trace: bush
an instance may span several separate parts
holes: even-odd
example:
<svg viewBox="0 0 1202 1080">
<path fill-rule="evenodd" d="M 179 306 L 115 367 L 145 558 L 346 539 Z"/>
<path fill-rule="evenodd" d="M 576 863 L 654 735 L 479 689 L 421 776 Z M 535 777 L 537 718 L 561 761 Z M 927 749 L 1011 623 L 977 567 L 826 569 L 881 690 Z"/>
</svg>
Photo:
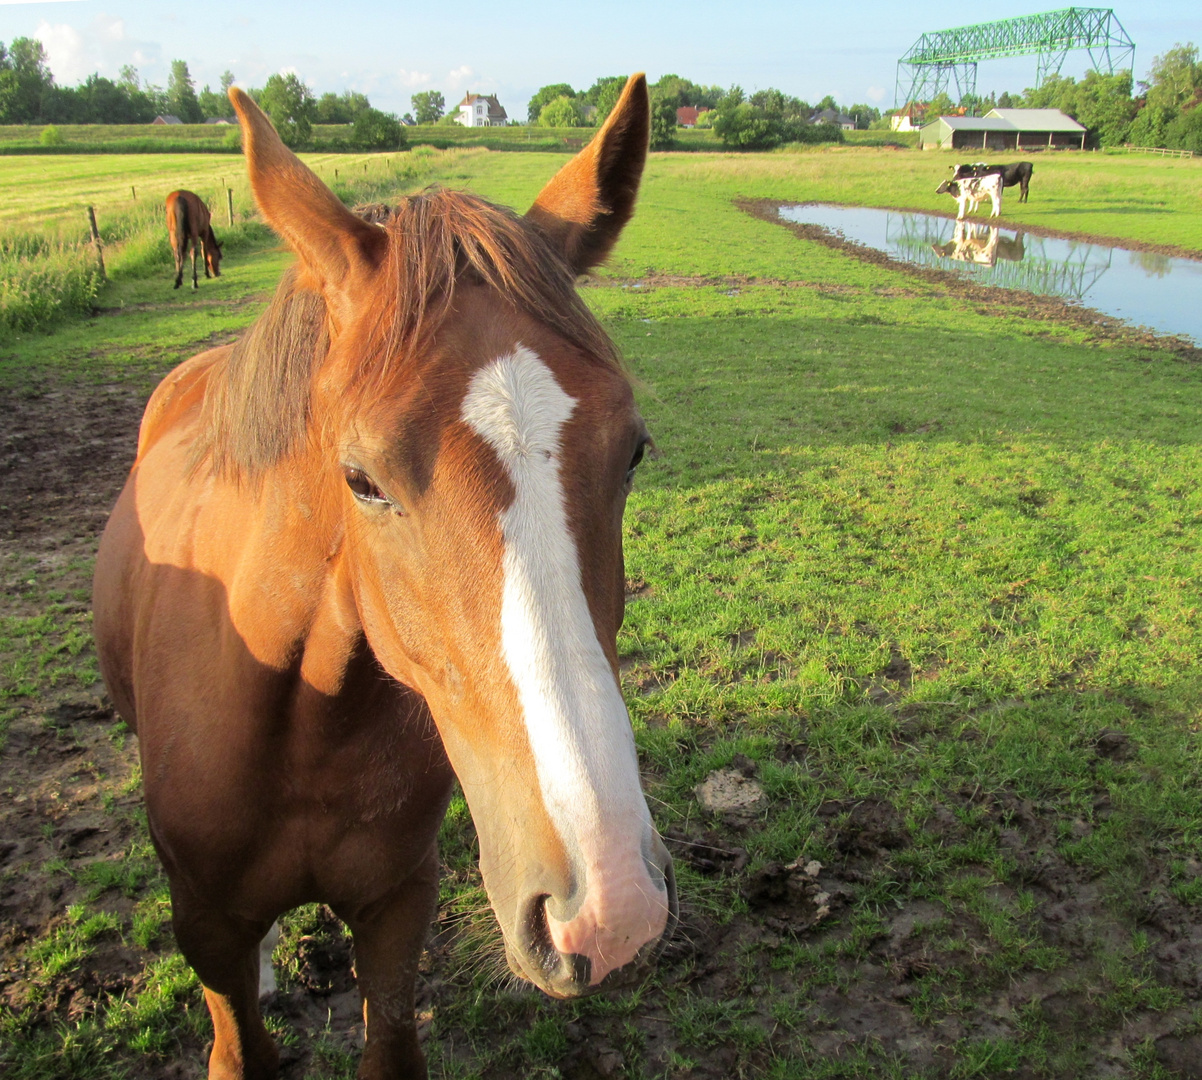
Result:
<svg viewBox="0 0 1202 1080">
<path fill-rule="evenodd" d="M 784 140 L 783 122 L 772 117 L 762 109 L 746 103 L 721 108 L 713 123 L 713 129 L 725 145 L 745 149 L 768 149 L 778 145 Z"/>
<path fill-rule="evenodd" d="M 580 110 L 574 100 L 566 96 L 560 96 L 544 105 L 539 112 L 538 125 L 542 127 L 562 128 L 580 126 L 582 122 Z"/>
<path fill-rule="evenodd" d="M 373 108 L 368 108 L 357 115 L 353 124 L 353 140 L 356 146 L 366 149 L 381 150 L 395 150 L 404 149 L 408 144 L 401 124 L 395 115 L 385 113 Z"/>
<path fill-rule="evenodd" d="M 39 143 L 43 146 L 59 146 L 63 145 L 65 141 L 63 136 L 59 129 L 53 125 L 48 125 L 41 133 L 39 137 Z"/>
</svg>

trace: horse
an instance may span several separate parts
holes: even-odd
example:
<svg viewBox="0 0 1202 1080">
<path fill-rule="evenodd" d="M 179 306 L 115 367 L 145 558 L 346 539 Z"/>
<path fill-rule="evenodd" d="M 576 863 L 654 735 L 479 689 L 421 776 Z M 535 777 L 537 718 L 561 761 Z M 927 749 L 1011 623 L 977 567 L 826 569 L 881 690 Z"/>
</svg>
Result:
<svg viewBox="0 0 1202 1080">
<path fill-rule="evenodd" d="M 166 210 L 169 240 L 175 260 L 176 272 L 174 288 L 181 288 L 185 259 L 189 243 L 192 249 L 192 281 L 194 290 L 198 288 L 197 269 L 197 254 L 202 245 L 205 277 L 220 277 L 219 265 L 222 256 L 221 247 L 212 230 L 210 212 L 202 199 L 194 193 L 186 190 L 177 190 L 167 195 Z"/>
<path fill-rule="evenodd" d="M 415 970 L 438 898 L 437 833 L 457 777 L 478 832 L 481 871 L 512 971 L 556 998 L 572 998 L 645 978 L 678 918 L 673 868 L 642 793 L 633 734 L 619 685 L 616 639 L 625 606 L 621 518 L 649 437 L 617 350 L 575 290 L 576 277 L 605 257 L 632 215 L 647 154 L 651 118 L 645 76 L 633 76 L 594 140 L 552 178 L 523 217 L 464 192 L 435 189 L 403 200 L 383 225 L 357 217 L 288 149 L 251 98 L 233 87 L 253 193 L 264 216 L 299 258 L 261 317 L 237 343 L 196 354 L 163 379 L 144 411 L 135 463 L 102 537 L 94 578 L 95 633 L 101 669 L 115 707 L 137 735 L 150 835 L 169 879 L 175 939 L 201 981 L 214 1028 L 209 1078 L 275 1077 L 279 1054 L 263 1024 L 259 1004 L 279 915 L 304 902 L 326 902 L 351 930 L 366 1024 L 360 1078 L 426 1076 L 413 1013 Z"/>
</svg>

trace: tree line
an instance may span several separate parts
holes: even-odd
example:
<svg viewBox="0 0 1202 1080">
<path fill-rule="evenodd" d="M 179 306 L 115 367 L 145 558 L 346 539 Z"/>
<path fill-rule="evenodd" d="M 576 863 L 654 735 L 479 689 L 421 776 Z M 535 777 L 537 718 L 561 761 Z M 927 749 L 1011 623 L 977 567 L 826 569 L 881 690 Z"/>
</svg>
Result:
<svg viewBox="0 0 1202 1080">
<path fill-rule="evenodd" d="M 198 93 L 185 60 L 173 60 L 166 88 L 143 82 L 133 66 L 123 66 L 116 82 L 94 73 L 74 88 L 56 84 L 42 42 L 29 38 L 15 38 L 8 47 L 0 40 L 0 124 L 148 124 L 158 115 L 171 115 L 190 125 L 233 116 L 227 93 L 236 77 L 228 70 L 221 75 L 219 91 L 205 85 Z M 373 108 L 366 95 L 353 91 L 316 95 L 297 75 L 270 75 L 263 87 L 249 89 L 248 94 L 262 106 L 290 145 L 301 146 L 310 140 L 313 124 L 352 124 L 351 145 L 372 149 L 399 149 L 405 145 L 402 125 L 394 115 Z"/>
<path fill-rule="evenodd" d="M 1074 77 L 1051 76 L 1038 88 L 1028 88 L 1020 95 L 1003 94 L 984 97 L 964 96 L 958 106 L 973 115 L 983 115 L 993 108 L 1056 108 L 1086 127 L 1088 144 L 1096 147 L 1139 146 L 1179 149 L 1202 153 L 1202 68 L 1198 47 L 1190 43 L 1178 44 L 1152 61 L 1148 80 L 1135 84 L 1130 70 L 1108 75 L 1090 69 L 1079 82 Z M 956 113 L 957 106 L 945 92 L 926 104 L 927 118 Z"/>
</svg>

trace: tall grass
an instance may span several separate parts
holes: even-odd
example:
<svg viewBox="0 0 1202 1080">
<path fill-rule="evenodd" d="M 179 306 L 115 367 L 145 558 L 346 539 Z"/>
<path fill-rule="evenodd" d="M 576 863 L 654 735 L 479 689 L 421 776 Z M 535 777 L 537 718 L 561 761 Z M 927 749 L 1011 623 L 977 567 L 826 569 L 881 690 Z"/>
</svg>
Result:
<svg viewBox="0 0 1202 1080">
<path fill-rule="evenodd" d="M 98 257 L 85 224 L 48 226 L 14 224 L 0 231 L 0 343 L 17 335 L 44 329 L 63 319 L 89 314 L 103 293 Z M 158 201 L 131 199 L 97 208 L 106 272 L 113 278 L 144 277 L 172 265 L 163 207 Z M 346 204 L 389 200 L 413 188 L 479 150 L 439 151 L 420 146 L 409 154 L 342 161 L 336 180 L 329 162 L 315 161 L 313 165 Z M 213 212 L 215 229 L 227 255 L 269 242 L 271 235 L 254 210 L 248 183 L 242 178 L 230 184 L 236 210 L 233 226 L 226 218 L 226 188 L 213 177 L 208 186 L 194 186 Z"/>
</svg>

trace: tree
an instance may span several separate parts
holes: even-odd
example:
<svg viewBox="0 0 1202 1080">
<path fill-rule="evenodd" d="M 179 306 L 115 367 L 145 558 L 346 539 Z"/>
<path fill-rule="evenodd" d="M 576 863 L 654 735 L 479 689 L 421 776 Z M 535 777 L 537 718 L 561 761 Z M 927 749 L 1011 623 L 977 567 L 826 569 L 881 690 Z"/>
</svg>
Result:
<svg viewBox="0 0 1202 1080">
<path fill-rule="evenodd" d="M 217 118 L 225 118 L 231 115 L 231 107 L 227 96 L 223 93 L 215 92 L 206 84 L 197 97 L 202 116 L 205 120 Z"/>
<path fill-rule="evenodd" d="M 1169 110 L 1175 114 L 1181 107 L 1194 98 L 1196 90 L 1202 86 L 1202 67 L 1199 63 L 1199 49 L 1191 43 L 1183 45 L 1179 43 L 1165 53 L 1154 58 L 1150 70 L 1150 78 L 1146 98 L 1147 104 Z"/>
<path fill-rule="evenodd" d="M 230 88 L 236 80 L 234 74 L 228 69 L 221 74 L 220 83 L 222 93 L 227 94 Z"/>
<path fill-rule="evenodd" d="M 594 121 L 598 127 L 603 123 L 616 104 L 627 81 L 627 76 L 600 77 L 582 96 L 585 101 L 597 108 Z"/>
<path fill-rule="evenodd" d="M 269 77 L 259 96 L 259 104 L 267 114 L 286 145 L 297 146 L 310 138 L 313 109 L 313 96 L 311 91 L 294 72 L 285 75 L 275 74 Z"/>
<path fill-rule="evenodd" d="M 13 39 L 8 51 L 9 60 L 14 78 L 9 89 L 9 105 L 5 123 L 32 123 L 40 118 L 42 98 L 45 92 L 54 85 L 44 47 L 39 40 L 21 37 Z"/>
<path fill-rule="evenodd" d="M 386 150 L 402 150 L 407 144 L 402 127 L 395 115 L 368 107 L 357 114 L 353 122 L 353 140 L 356 145 L 367 149 Z"/>
<path fill-rule="evenodd" d="M 556 128 L 565 127 L 576 127 L 582 125 L 581 111 L 576 101 L 570 97 L 562 95 L 544 105 L 540 111 L 537 122 L 539 126 Z"/>
<path fill-rule="evenodd" d="M 325 124 L 353 124 L 361 113 L 371 109 L 368 97 L 360 92 L 346 90 L 341 95 L 326 91 L 315 103 L 313 117 L 315 122 Z"/>
<path fill-rule="evenodd" d="M 172 61 L 167 90 L 168 110 L 186 123 L 201 123 L 204 118 L 187 65 L 186 61 L 177 59 Z"/>
<path fill-rule="evenodd" d="M 138 71 L 133 65 L 125 64 L 119 70 L 119 85 L 130 90 L 138 90 L 140 85 Z"/>
<path fill-rule="evenodd" d="M 539 89 L 528 103 L 528 123 L 537 124 L 543 107 L 559 97 L 576 98 L 576 93 L 569 84 L 550 84 Z"/>
<path fill-rule="evenodd" d="M 670 93 L 665 95 L 663 91 L 653 88 L 650 92 L 650 149 L 655 150 L 665 150 L 674 147 L 677 123 L 677 97 Z"/>
<path fill-rule="evenodd" d="M 433 124 L 438 122 L 443 116 L 446 110 L 443 94 L 438 91 L 431 90 L 418 92 L 411 97 L 414 118 L 418 124 Z"/>
</svg>

